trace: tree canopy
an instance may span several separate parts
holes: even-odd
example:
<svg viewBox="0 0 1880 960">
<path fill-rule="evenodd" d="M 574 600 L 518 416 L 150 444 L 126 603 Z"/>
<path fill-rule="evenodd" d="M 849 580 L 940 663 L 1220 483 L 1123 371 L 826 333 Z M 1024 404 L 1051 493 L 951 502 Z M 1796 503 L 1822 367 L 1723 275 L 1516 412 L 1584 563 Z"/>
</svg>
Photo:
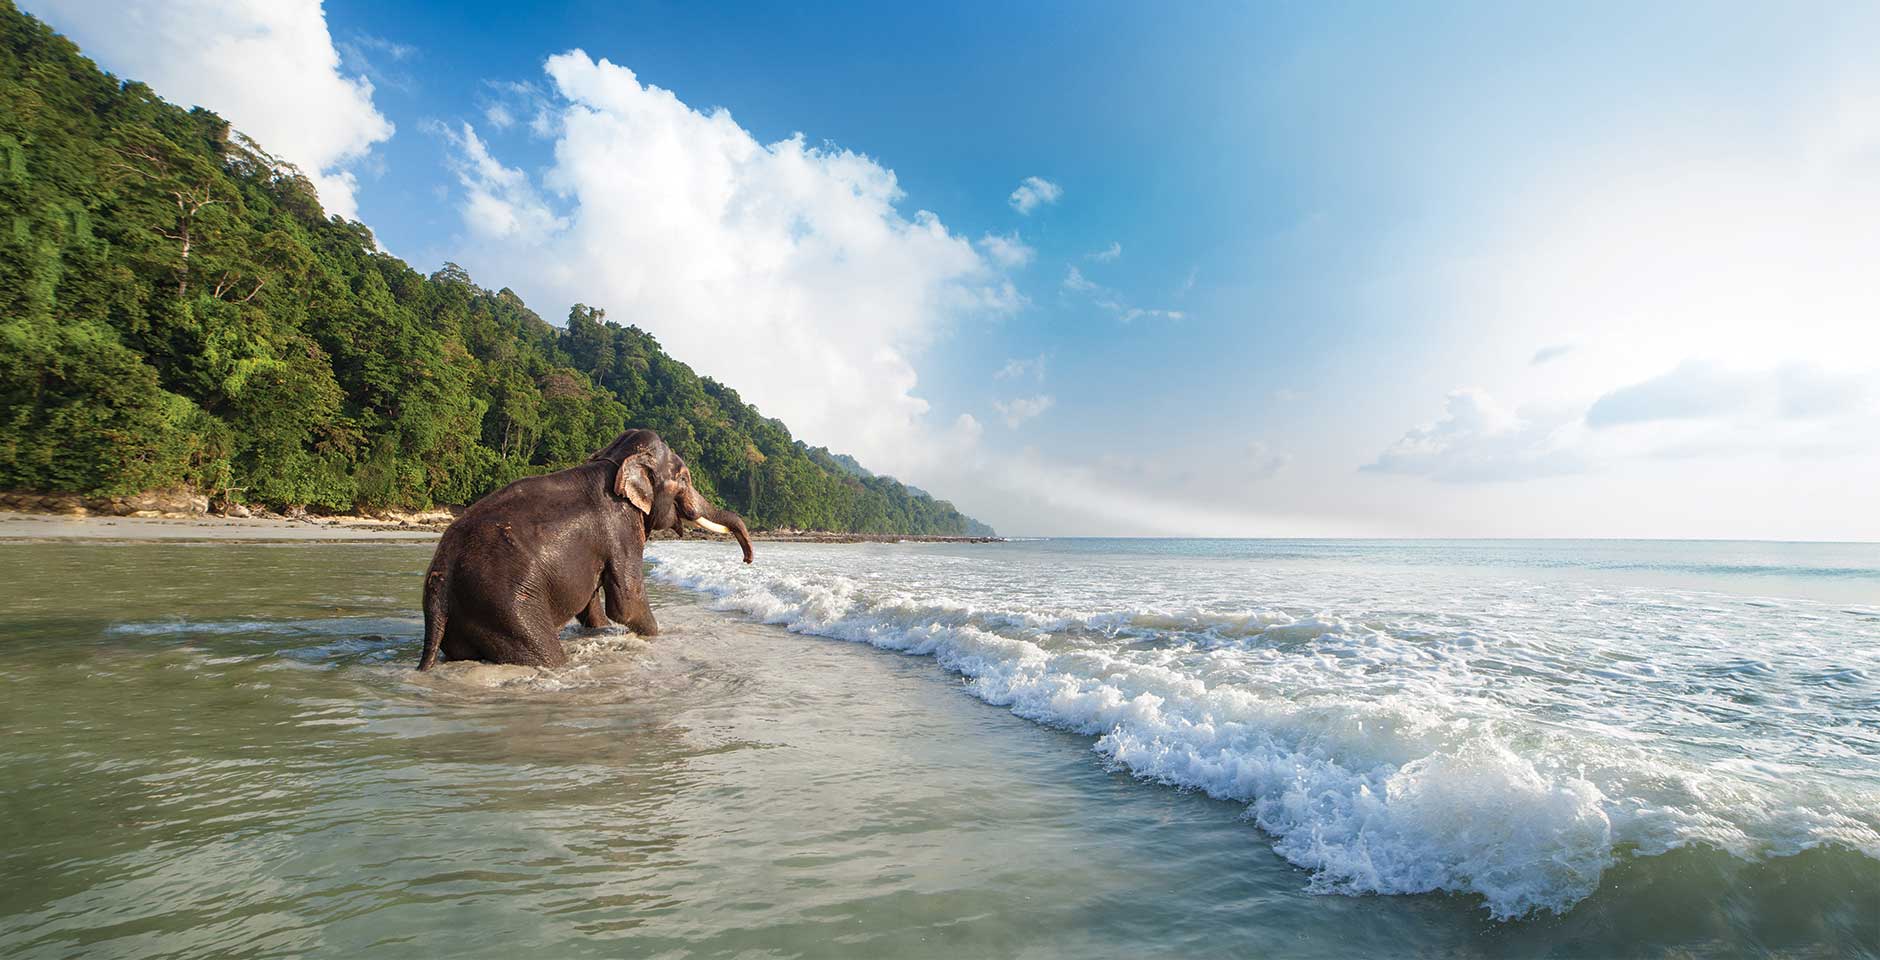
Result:
<svg viewBox="0 0 1880 960">
<path fill-rule="evenodd" d="M 0 489 L 110 495 L 186 483 L 229 501 L 330 511 L 463 505 L 522 476 L 556 470 L 584 459 L 628 425 L 653 428 L 692 465 L 697 487 L 759 527 L 912 534 L 986 534 L 991 530 L 940 501 L 822 448 L 810 448 L 726 387 L 668 356 L 651 334 L 606 320 L 602 309 L 576 303 L 561 328 L 546 322 L 509 289 L 485 290 L 452 263 L 427 277 L 378 249 L 365 225 L 325 215 L 307 178 L 207 110 L 171 106 L 137 81 L 121 83 L 86 60 L 70 41 L 0 0 L 0 345 Z"/>
</svg>

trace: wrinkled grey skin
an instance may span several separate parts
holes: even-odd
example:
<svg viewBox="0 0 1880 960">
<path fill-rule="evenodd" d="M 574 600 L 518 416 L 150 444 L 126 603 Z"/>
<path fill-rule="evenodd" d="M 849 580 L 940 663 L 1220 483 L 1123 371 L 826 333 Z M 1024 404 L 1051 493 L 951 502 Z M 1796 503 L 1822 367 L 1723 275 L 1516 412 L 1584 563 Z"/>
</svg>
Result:
<svg viewBox="0 0 1880 960">
<path fill-rule="evenodd" d="M 628 430 L 582 465 L 549 474 L 521 479 L 476 502 L 443 533 L 424 584 L 425 643 L 417 669 L 427 670 L 439 660 L 470 659 L 512 664 L 560 666 L 569 659 L 558 638 L 560 628 L 578 613 L 584 626 L 604 626 L 610 618 L 645 636 L 658 630 L 645 596 L 642 564 L 645 541 L 654 530 L 679 530 L 682 522 L 704 520 L 728 528 L 739 541 L 746 563 L 753 559 L 746 526 L 736 514 L 711 505 L 693 487 L 688 466 L 651 430 Z"/>
</svg>

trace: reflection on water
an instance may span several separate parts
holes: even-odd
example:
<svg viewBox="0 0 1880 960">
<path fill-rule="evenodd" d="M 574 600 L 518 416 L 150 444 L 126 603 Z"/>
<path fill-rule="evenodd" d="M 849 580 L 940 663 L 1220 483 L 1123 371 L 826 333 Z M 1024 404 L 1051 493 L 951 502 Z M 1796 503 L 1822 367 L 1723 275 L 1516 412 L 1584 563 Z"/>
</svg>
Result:
<svg viewBox="0 0 1880 960">
<path fill-rule="evenodd" d="M 1827 850 L 1760 866 L 1695 849 L 1621 863 L 1602 890 L 1565 916 L 1495 925 L 1464 897 L 1316 897 L 1241 817 L 1243 807 L 1140 782 L 1103 766 L 1085 738 L 1025 723 L 967 696 L 931 662 L 728 620 L 672 590 L 653 595 L 666 633 L 650 643 L 616 632 L 575 638 L 576 662 L 558 672 L 459 663 L 419 676 L 415 594 L 429 545 L 12 545 L 0 545 L 0 706 L 0 952 L 7 957 L 323 956 L 730 956 L 1500 955 L 1774 951 L 1823 956 L 1875 949 L 1871 860 Z"/>
</svg>

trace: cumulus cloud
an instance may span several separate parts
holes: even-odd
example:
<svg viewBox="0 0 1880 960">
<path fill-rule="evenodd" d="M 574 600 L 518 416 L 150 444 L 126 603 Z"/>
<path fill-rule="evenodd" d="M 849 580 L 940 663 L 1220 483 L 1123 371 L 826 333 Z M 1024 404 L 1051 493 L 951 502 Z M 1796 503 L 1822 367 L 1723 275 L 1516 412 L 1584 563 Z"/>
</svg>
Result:
<svg viewBox="0 0 1880 960">
<path fill-rule="evenodd" d="M 957 417 L 951 430 L 951 442 L 943 445 L 951 449 L 970 450 L 976 448 L 977 443 L 983 434 L 983 427 L 972 414 L 963 413 Z"/>
<path fill-rule="evenodd" d="M 1024 179 L 1009 197 L 1009 204 L 1021 214 L 1029 215 L 1033 210 L 1042 205 L 1054 204 L 1062 195 L 1062 188 L 1056 184 L 1035 175 Z"/>
<path fill-rule="evenodd" d="M 1046 356 L 1040 355 L 1031 359 L 1009 359 L 1003 367 L 994 373 L 993 379 L 999 381 L 1021 378 L 1029 374 L 1042 381 L 1045 375 Z"/>
<path fill-rule="evenodd" d="M 550 209 L 521 170 L 505 166 L 494 158 L 469 124 L 464 124 L 458 131 L 438 127 L 435 131 L 456 147 L 451 159 L 451 165 L 465 191 L 462 212 L 465 223 L 476 236 L 493 240 L 512 239 L 527 243 L 538 243 L 567 227 L 567 221 Z"/>
<path fill-rule="evenodd" d="M 213 109 L 271 153 L 300 167 L 310 177 L 327 212 L 357 218 L 355 166 L 375 144 L 392 136 L 395 127 L 372 104 L 373 85 L 365 76 L 346 76 L 318 0 L 49 0 L 34 4 L 34 12 L 75 41 L 90 56 L 118 76 L 143 81 L 169 101 Z"/>
<path fill-rule="evenodd" d="M 1120 258 L 1122 254 L 1122 248 L 1120 242 L 1113 241 L 1109 247 L 1086 255 L 1087 259 L 1099 262 L 1112 262 Z"/>
<path fill-rule="evenodd" d="M 863 155 L 833 146 L 813 146 L 802 136 L 761 143 L 723 110 L 696 111 L 672 92 L 640 81 L 631 69 L 575 51 L 548 58 L 541 128 L 554 132 L 554 164 L 536 179 L 500 161 L 469 126 L 446 133 L 463 190 L 460 207 L 468 235 L 462 262 L 472 271 L 514 284 L 547 312 L 577 300 L 608 309 L 609 319 L 640 326 L 701 372 L 736 386 L 741 395 L 809 441 L 855 454 L 872 468 L 915 479 L 978 437 L 978 422 L 968 416 L 943 429 L 929 425 L 912 358 L 953 325 L 974 317 L 1009 314 L 1023 302 L 1009 281 L 968 239 L 950 231 L 933 212 L 898 210 L 903 195 L 892 170 Z"/>
<path fill-rule="evenodd" d="M 1405 474 L 1455 482 L 1518 480 L 1572 473 L 1584 468 L 1579 455 L 1572 447 L 1575 424 L 1524 418 L 1504 408 L 1481 389 L 1466 388 L 1448 394 L 1443 415 L 1433 422 L 1411 430 L 1361 469 L 1372 472 Z"/>
<path fill-rule="evenodd" d="M 1015 429 L 1026 420 L 1036 417 L 1051 408 L 1055 402 L 1053 396 L 1040 394 L 1032 397 L 1014 399 L 1010 401 L 994 401 L 993 406 L 1000 414 L 1010 429 Z"/>
<path fill-rule="evenodd" d="M 981 248 L 994 262 L 1007 269 L 1015 269 L 1029 264 L 1035 257 L 1036 250 L 1022 242 L 1016 234 L 1002 235 L 988 233 L 978 242 Z"/>
</svg>

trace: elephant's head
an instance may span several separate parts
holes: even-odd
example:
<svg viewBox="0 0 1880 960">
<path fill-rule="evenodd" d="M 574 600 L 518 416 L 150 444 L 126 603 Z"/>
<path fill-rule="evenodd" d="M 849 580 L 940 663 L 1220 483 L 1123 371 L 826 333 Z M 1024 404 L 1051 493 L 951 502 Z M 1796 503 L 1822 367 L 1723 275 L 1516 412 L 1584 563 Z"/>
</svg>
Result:
<svg viewBox="0 0 1880 960">
<path fill-rule="evenodd" d="M 753 553 L 745 523 L 737 514 L 710 504 L 694 487 L 689 466 L 652 430 L 636 429 L 625 432 L 590 459 L 615 464 L 612 494 L 628 501 L 644 516 L 647 534 L 660 530 L 681 532 L 683 522 L 691 522 L 710 531 L 734 536 L 740 544 L 746 564 L 752 562 Z"/>
</svg>

